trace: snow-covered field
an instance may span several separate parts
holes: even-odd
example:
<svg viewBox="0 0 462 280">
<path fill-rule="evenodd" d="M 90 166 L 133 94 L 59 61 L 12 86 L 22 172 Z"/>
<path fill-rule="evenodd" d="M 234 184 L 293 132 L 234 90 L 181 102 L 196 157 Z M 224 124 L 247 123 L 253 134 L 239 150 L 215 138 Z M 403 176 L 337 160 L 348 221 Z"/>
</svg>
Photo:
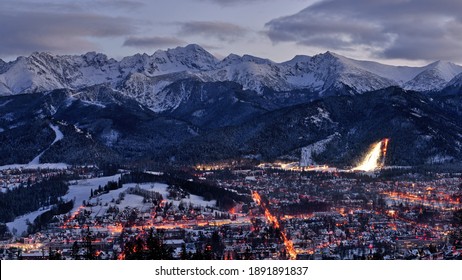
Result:
<svg viewBox="0 0 462 280">
<path fill-rule="evenodd" d="M 137 186 L 142 189 L 159 193 L 163 196 L 164 200 L 170 202 L 174 205 L 178 206 L 182 201 L 187 204 L 206 207 L 208 206 L 213 207 L 216 205 L 216 200 L 206 201 L 201 197 L 196 195 L 190 195 L 190 197 L 180 200 L 175 200 L 167 199 L 168 193 L 168 185 L 160 183 L 128 184 L 124 184 L 122 188 L 90 198 L 91 190 L 97 190 L 99 186 L 104 187 L 108 182 L 112 181 L 117 182 L 121 175 L 118 175 L 73 181 L 69 188 L 68 193 L 62 197 L 65 200 L 74 200 L 74 206 L 70 213 L 76 212 L 82 205 L 84 201 L 92 204 L 92 217 L 104 215 L 110 206 L 116 206 L 120 209 L 124 209 L 127 207 L 136 208 L 142 211 L 151 205 L 143 203 L 143 197 L 127 193 L 128 188 L 133 188 Z M 20 235 L 27 230 L 27 221 L 33 222 L 36 217 L 50 209 L 50 207 L 32 212 L 17 218 L 12 222 L 6 224 L 11 231 L 15 230 L 16 234 Z M 118 200 L 121 193 L 125 193 L 124 198 L 119 204 L 115 204 L 115 201 Z"/>
<path fill-rule="evenodd" d="M 115 176 L 102 177 L 90 179 L 79 180 L 74 184 L 69 186 L 69 192 L 62 198 L 69 200 L 74 200 L 74 207 L 72 212 L 77 210 L 82 204 L 84 200 L 88 201 L 91 193 L 91 189 L 96 190 L 99 186 L 103 187 L 110 181 L 118 181 L 121 175 L 113 175 Z M 113 194 L 118 191 L 124 190 L 122 189 L 124 188 L 111 192 L 107 195 Z"/>
<path fill-rule="evenodd" d="M 69 191 L 63 198 L 66 200 L 75 199 L 74 206 L 72 212 L 76 211 L 82 204 L 83 200 L 88 200 L 90 194 L 91 188 L 97 189 L 99 185 L 104 186 L 110 181 L 117 181 L 120 175 L 116 175 L 114 176 L 97 178 L 85 180 L 81 180 L 77 181 L 77 185 L 73 185 L 69 186 Z M 16 218 L 13 222 L 7 223 L 8 229 L 12 232 L 14 227 L 16 229 L 17 235 L 21 235 L 25 231 L 27 230 L 27 220 L 33 222 L 36 217 L 50 209 L 50 207 L 39 210 L 32 212 L 20 217 Z"/>
<path fill-rule="evenodd" d="M 35 218 L 42 214 L 50 209 L 50 207 L 48 207 L 43 209 L 29 213 L 25 215 L 18 217 L 12 222 L 6 224 L 10 231 L 11 232 L 18 236 L 23 234 L 23 233 L 27 231 L 27 221 L 32 222 L 33 222 Z"/>
<path fill-rule="evenodd" d="M 194 205 L 206 207 L 207 206 L 214 207 L 216 204 L 216 200 L 206 201 L 201 196 L 192 195 L 188 198 L 180 200 L 175 200 L 167 199 L 168 193 L 167 189 L 168 185 L 160 183 L 152 183 L 136 184 L 132 183 L 128 184 L 124 184 L 122 188 L 111 191 L 108 193 L 97 196 L 89 200 L 89 196 L 91 189 L 96 190 L 99 185 L 103 186 L 110 181 L 117 181 L 118 178 L 113 176 L 112 179 L 105 179 L 106 183 L 102 184 L 96 184 L 94 182 L 84 187 L 80 185 L 78 198 L 75 203 L 73 211 L 77 210 L 84 200 L 96 205 L 92 207 L 92 217 L 100 216 L 104 215 L 110 206 L 116 206 L 120 209 L 124 209 L 127 207 L 136 208 L 142 211 L 151 205 L 143 203 L 143 197 L 136 195 L 126 193 L 126 191 L 130 188 L 134 188 L 137 186 L 141 189 L 150 191 L 160 193 L 165 201 L 170 202 L 174 205 L 178 206 L 182 201 L 188 205 L 190 203 Z M 120 193 L 125 193 L 124 198 L 118 205 L 114 203 L 119 197 Z M 66 195 L 68 199 L 73 197 Z"/>
<path fill-rule="evenodd" d="M 142 189 L 148 190 L 160 193 L 166 201 L 171 202 L 175 205 L 179 205 L 180 203 L 182 201 L 188 204 L 190 203 L 194 205 L 198 205 L 206 207 L 207 206 L 214 207 L 216 204 L 216 200 L 206 201 L 202 197 L 195 195 L 191 194 L 189 198 L 185 198 L 180 201 L 172 200 L 167 199 L 168 193 L 167 189 L 168 185 L 159 183 L 148 183 L 144 184 L 139 184 L 139 187 Z M 136 184 L 127 184 L 123 187 L 127 186 L 132 187 L 136 186 Z"/>
</svg>

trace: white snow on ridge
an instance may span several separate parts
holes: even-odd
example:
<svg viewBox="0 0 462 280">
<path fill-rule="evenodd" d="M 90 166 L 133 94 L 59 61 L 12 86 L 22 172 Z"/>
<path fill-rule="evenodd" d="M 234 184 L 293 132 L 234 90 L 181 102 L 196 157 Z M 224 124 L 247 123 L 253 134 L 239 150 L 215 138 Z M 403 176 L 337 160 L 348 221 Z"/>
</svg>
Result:
<svg viewBox="0 0 462 280">
<path fill-rule="evenodd" d="M 382 64 L 377 62 L 369 61 L 360 61 L 340 56 L 338 57 L 342 57 L 343 62 L 347 63 L 355 67 L 360 68 L 377 75 L 394 81 L 398 84 L 401 85 L 415 77 L 419 73 L 424 70 L 424 67 L 419 67 L 397 66 Z"/>
<path fill-rule="evenodd" d="M 360 93 L 398 85 L 410 90 L 426 91 L 439 90 L 449 85 L 449 81 L 462 71 L 462 66 L 447 62 L 440 61 L 421 67 L 393 66 L 370 61 L 355 60 L 330 52 L 313 56 L 297 56 L 288 62 L 277 63 L 270 60 L 247 55 L 241 56 L 231 55 L 220 61 L 198 45 L 187 45 L 189 46 L 165 50 L 160 50 L 151 55 L 141 54 L 126 57 L 119 61 L 107 58 L 103 53 L 89 53 L 82 55 L 54 55 L 46 53 L 35 53 L 28 57 L 21 57 L 11 63 L 7 70 L 0 74 L 0 95 L 7 95 L 51 90 L 59 88 L 77 89 L 88 86 L 105 84 L 135 99 L 156 112 L 171 110 L 182 97 L 177 98 L 165 91 L 167 86 L 179 80 L 190 78 L 206 81 L 233 81 L 245 88 L 261 93 L 265 87 L 278 91 L 285 91 L 306 89 L 322 92 L 340 88 L 344 84 Z"/>
</svg>

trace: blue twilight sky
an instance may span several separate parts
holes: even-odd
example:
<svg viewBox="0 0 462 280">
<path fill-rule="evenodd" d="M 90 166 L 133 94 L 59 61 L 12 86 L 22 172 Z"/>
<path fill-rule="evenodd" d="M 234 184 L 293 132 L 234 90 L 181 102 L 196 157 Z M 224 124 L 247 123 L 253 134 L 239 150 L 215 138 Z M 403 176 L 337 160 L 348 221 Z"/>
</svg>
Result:
<svg viewBox="0 0 462 280">
<path fill-rule="evenodd" d="M 59 54 L 79 54 L 91 51 L 102 52 L 116 59 L 137 53 L 152 53 L 158 49 L 164 49 L 195 43 L 200 45 L 219 58 L 231 53 L 256 55 L 279 62 L 291 59 L 297 54 L 314 55 L 329 50 L 352 58 L 374 60 L 390 64 L 419 65 L 438 60 L 443 60 L 462 63 L 462 1 L 457 0 L 261 0 L 62 0 L 0 0 L 0 58 L 7 61 L 21 55 L 28 55 L 35 51 L 47 51 Z"/>
</svg>

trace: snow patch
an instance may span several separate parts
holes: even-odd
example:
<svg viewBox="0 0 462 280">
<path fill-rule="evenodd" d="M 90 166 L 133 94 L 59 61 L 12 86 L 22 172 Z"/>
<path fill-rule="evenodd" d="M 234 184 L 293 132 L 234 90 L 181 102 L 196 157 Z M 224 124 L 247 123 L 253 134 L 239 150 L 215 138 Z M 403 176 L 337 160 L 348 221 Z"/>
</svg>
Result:
<svg viewBox="0 0 462 280">
<path fill-rule="evenodd" d="M 40 163 L 40 158 L 46 151 L 50 149 L 50 147 L 56 143 L 57 142 L 63 139 L 64 135 L 63 134 L 59 129 L 59 127 L 52 124 L 50 124 L 49 127 L 53 130 L 55 134 L 55 138 L 48 148 L 47 148 L 34 158 L 28 165 L 39 165 Z"/>
<path fill-rule="evenodd" d="M 205 110 L 201 109 L 203 110 L 198 110 L 192 113 L 192 117 L 193 116 L 198 118 L 203 116 L 205 112 Z"/>
<path fill-rule="evenodd" d="M 166 201 L 170 202 L 174 205 L 178 206 L 181 202 L 182 201 L 187 204 L 191 203 L 193 205 L 202 206 L 207 207 L 207 206 L 211 207 L 215 207 L 216 205 L 216 200 L 205 201 L 203 197 L 191 194 L 190 194 L 189 198 L 185 198 L 180 200 L 172 200 L 167 198 L 168 194 L 168 185 L 161 183 L 148 183 L 146 184 L 139 184 L 138 186 L 143 189 L 160 193 Z M 138 184 L 127 184 L 123 186 L 125 187 L 127 185 L 133 187 L 134 187 Z"/>
<path fill-rule="evenodd" d="M 8 113 L 4 115 L 0 118 L 6 121 L 13 121 L 14 119 L 14 114 L 12 113 Z"/>
<path fill-rule="evenodd" d="M 330 118 L 330 114 L 322 108 L 317 107 L 319 108 L 317 108 L 318 113 L 309 117 L 305 118 L 305 123 L 308 122 L 314 124 L 319 127 L 323 122 L 327 121 L 332 123 L 333 122 Z"/>
<path fill-rule="evenodd" d="M 94 106 L 102 108 L 106 108 L 107 107 L 103 104 L 99 102 L 94 101 L 82 100 L 81 100 L 84 105 L 89 106 Z"/>
<path fill-rule="evenodd" d="M 52 128 L 55 133 L 55 135 L 56 135 L 54 140 L 51 145 L 52 145 L 61 140 L 62 140 L 64 136 L 62 132 L 60 131 L 58 126 L 51 124 L 50 123 L 50 128 Z"/>
<path fill-rule="evenodd" d="M 188 127 L 187 129 L 190 134 L 194 136 L 198 136 L 199 134 L 195 129 L 189 126 Z"/>
<path fill-rule="evenodd" d="M 90 197 L 91 189 L 96 190 L 99 186 L 103 187 L 110 181 L 117 182 L 121 175 L 117 174 L 118 175 L 90 179 L 86 179 L 75 181 L 74 184 L 70 185 L 68 193 L 62 197 L 66 200 L 74 200 L 74 208 L 70 211 L 72 212 L 76 211 L 83 203 L 84 200 L 88 201 L 89 197 Z M 118 191 L 123 191 L 123 188 L 117 190 L 107 193 L 113 195 Z"/>
<path fill-rule="evenodd" d="M 22 216 L 18 217 L 13 221 L 6 224 L 9 230 L 12 234 L 15 230 L 17 236 L 20 236 L 27 232 L 28 225 L 27 224 L 28 222 L 32 223 L 37 217 L 52 208 L 51 207 L 51 206 L 46 208 L 32 212 Z"/>
<path fill-rule="evenodd" d="M 421 118 L 422 116 L 414 112 L 411 112 L 410 114 L 416 117 Z"/>
<path fill-rule="evenodd" d="M 448 162 L 452 161 L 454 158 L 450 156 L 438 154 L 439 155 L 436 155 L 429 157 L 426 161 L 427 164 L 436 164 Z"/>
<path fill-rule="evenodd" d="M 318 154 L 324 152 L 326 148 L 326 145 L 332 141 L 335 137 L 340 135 L 338 133 L 334 133 L 336 134 L 331 135 L 325 139 L 319 141 L 305 147 L 303 147 L 301 151 L 300 166 L 304 167 L 314 165 L 318 164 L 312 159 L 313 154 Z"/>
<path fill-rule="evenodd" d="M 120 135 L 121 134 L 117 131 L 113 129 L 110 129 L 110 130 L 106 132 L 101 136 L 103 140 L 104 140 L 107 145 L 111 147 L 119 139 Z"/>
</svg>

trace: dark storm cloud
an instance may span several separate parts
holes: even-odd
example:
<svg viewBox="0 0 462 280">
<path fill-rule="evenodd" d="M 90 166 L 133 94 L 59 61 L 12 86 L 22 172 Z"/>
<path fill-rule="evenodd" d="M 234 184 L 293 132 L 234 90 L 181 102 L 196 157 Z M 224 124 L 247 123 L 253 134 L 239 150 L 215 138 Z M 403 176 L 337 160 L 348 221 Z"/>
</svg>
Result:
<svg viewBox="0 0 462 280">
<path fill-rule="evenodd" d="M 274 43 L 287 41 L 309 46 L 314 46 L 332 50 L 345 49 L 368 49 L 374 56 L 386 58 L 435 60 L 436 59 L 461 60 L 462 38 L 462 1 L 456 0 L 378 0 L 374 1 L 366 0 L 323 0 L 308 7 L 296 14 L 275 19 L 266 24 L 266 33 Z"/>
<path fill-rule="evenodd" d="M 207 38 L 215 38 L 221 41 L 232 42 L 246 34 L 248 30 L 244 28 L 234 24 L 224 22 L 214 21 L 193 21 L 189 22 L 179 23 L 180 28 L 179 35 L 184 36 L 191 36 L 196 35 L 201 36 Z"/>
<path fill-rule="evenodd" d="M 172 46 L 184 45 L 186 42 L 177 38 L 171 37 L 128 37 L 123 44 L 123 46 L 137 47 L 148 48 L 158 48 Z"/>
<path fill-rule="evenodd" d="M 26 54 L 35 51 L 50 51 L 61 52 L 78 51 L 92 49 L 96 47 L 90 38 L 104 38 L 130 35 L 134 30 L 132 24 L 126 18 L 111 17 L 100 15 L 77 13 L 57 13 L 16 11 L 18 12 L 8 12 L 4 10 L 0 12 L 0 36 L 1 40 L 0 47 L 0 55 L 11 55 Z"/>
</svg>

